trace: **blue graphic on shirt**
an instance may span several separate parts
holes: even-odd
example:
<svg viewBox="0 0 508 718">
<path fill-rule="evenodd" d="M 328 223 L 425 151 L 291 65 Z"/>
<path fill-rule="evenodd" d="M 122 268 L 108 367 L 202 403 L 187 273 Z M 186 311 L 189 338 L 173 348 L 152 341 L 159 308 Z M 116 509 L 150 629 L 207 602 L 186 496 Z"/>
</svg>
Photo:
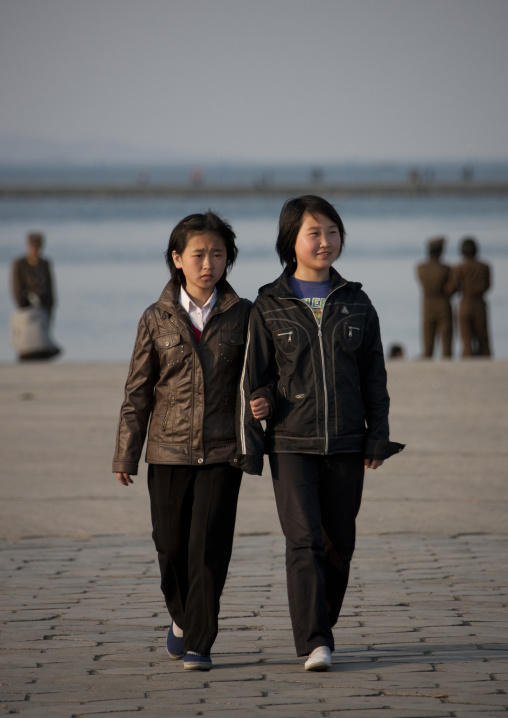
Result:
<svg viewBox="0 0 508 718">
<path fill-rule="evenodd" d="M 321 325 L 323 310 L 326 301 L 326 297 L 318 297 L 308 298 L 302 297 L 302 301 L 304 301 L 312 310 L 319 326 Z"/>
<path fill-rule="evenodd" d="M 306 303 L 310 307 L 313 312 L 318 325 L 321 326 L 323 310 L 331 285 L 331 280 L 327 280 L 322 282 L 312 282 L 298 279 L 292 276 L 289 279 L 291 288 L 297 297 Z"/>
</svg>

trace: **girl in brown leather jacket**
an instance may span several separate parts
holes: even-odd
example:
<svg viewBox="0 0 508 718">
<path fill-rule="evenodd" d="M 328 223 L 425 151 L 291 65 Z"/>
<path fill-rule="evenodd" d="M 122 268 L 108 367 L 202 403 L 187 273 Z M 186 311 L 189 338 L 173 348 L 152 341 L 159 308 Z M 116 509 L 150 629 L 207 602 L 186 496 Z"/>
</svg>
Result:
<svg viewBox="0 0 508 718">
<path fill-rule="evenodd" d="M 161 587 L 172 622 L 167 635 L 167 651 L 172 659 L 183 659 L 184 669 L 208 671 L 211 667 L 210 651 L 218 631 L 219 601 L 226 578 L 231 554 L 238 496 L 242 473 L 233 462 L 236 451 L 235 407 L 251 303 L 239 297 L 225 279 L 236 258 L 235 235 L 230 225 L 211 211 L 189 216 L 178 222 L 171 235 L 165 257 L 172 277 L 157 302 L 147 309 L 140 320 L 119 420 L 113 470 L 122 485 L 129 486 L 136 471 L 148 428 L 146 459 L 149 464 L 148 479 L 154 542 L 157 550 L 161 576 Z"/>
</svg>

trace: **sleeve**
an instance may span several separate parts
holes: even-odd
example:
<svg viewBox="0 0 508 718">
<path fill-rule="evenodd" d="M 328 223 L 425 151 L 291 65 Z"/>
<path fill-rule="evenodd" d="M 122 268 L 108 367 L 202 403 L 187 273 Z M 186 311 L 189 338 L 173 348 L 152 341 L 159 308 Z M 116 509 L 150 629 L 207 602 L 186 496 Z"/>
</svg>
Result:
<svg viewBox="0 0 508 718">
<path fill-rule="evenodd" d="M 234 463 L 247 473 L 261 475 L 263 470 L 263 460 L 265 439 L 263 426 L 261 422 L 253 417 L 250 408 L 250 400 L 259 397 L 265 397 L 270 404 L 272 414 L 275 406 L 274 393 L 274 348 L 271 333 L 266 326 L 259 305 L 255 303 L 251 312 L 243 367 L 238 395 L 237 418 L 238 453 Z"/>
<path fill-rule="evenodd" d="M 15 303 L 19 308 L 29 306 L 29 302 L 25 296 L 24 289 L 24 284 L 22 276 L 21 262 L 17 260 L 12 264 L 11 281 L 12 294 Z"/>
<path fill-rule="evenodd" d="M 366 416 L 367 430 L 365 449 L 365 458 L 383 460 L 403 450 L 405 445 L 390 441 L 388 417 L 390 400 L 387 389 L 387 377 L 382 346 L 378 316 L 372 304 L 367 317 L 364 339 L 358 359 L 361 381 L 361 387 Z"/>
<path fill-rule="evenodd" d="M 452 296 L 458 291 L 460 282 L 459 276 L 459 272 L 457 267 L 451 267 L 448 279 L 444 287 L 444 292 L 445 296 L 450 298 Z"/>
<path fill-rule="evenodd" d="M 486 264 L 485 266 L 486 268 L 485 275 L 486 273 L 485 282 L 485 288 L 484 293 L 486 293 L 491 287 L 493 283 L 492 280 L 492 271 L 490 265 Z"/>
<path fill-rule="evenodd" d="M 55 297 L 53 277 L 52 267 L 50 262 L 48 260 L 47 264 L 48 282 L 48 306 L 50 313 L 54 307 L 55 303 Z"/>
<path fill-rule="evenodd" d="M 154 389 L 159 371 L 158 355 L 146 322 L 147 317 L 145 312 L 139 323 L 136 340 L 131 360 L 125 387 L 125 396 L 120 412 L 113 463 L 113 472 L 123 472 L 136 475 L 138 471 L 138 465 L 145 440 L 149 421 L 153 406 Z"/>
</svg>

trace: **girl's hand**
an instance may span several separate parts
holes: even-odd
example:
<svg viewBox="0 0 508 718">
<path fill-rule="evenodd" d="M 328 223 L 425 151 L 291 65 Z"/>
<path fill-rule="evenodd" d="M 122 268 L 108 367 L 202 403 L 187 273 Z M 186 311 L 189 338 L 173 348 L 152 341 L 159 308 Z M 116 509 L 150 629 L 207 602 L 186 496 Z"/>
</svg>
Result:
<svg viewBox="0 0 508 718">
<path fill-rule="evenodd" d="M 133 481 L 128 473 L 122 472 L 116 472 L 116 476 L 118 480 L 122 485 L 127 486 L 133 483 Z"/>
<path fill-rule="evenodd" d="M 250 401 L 250 405 L 253 416 L 255 419 L 260 420 L 264 419 L 269 416 L 270 412 L 270 405 L 268 401 L 262 397 L 258 398 Z"/>
<path fill-rule="evenodd" d="M 364 468 L 367 469 L 376 469 L 381 466 L 384 462 L 384 460 L 366 459 L 364 461 Z"/>
</svg>

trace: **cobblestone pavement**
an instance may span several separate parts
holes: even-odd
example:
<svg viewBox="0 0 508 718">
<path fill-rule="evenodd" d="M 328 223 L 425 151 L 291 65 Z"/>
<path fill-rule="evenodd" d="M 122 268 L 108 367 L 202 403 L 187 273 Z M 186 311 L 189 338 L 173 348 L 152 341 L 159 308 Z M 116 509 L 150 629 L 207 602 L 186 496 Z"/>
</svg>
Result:
<svg viewBox="0 0 508 718">
<path fill-rule="evenodd" d="M 223 595 L 219 633 L 213 652 L 213 669 L 208 673 L 184 672 L 181 661 L 171 661 L 164 650 L 168 619 L 159 589 L 155 553 L 150 538 L 116 536 L 86 539 L 34 538 L 0 542 L 2 591 L 1 598 L 3 659 L 1 669 L 1 713 L 41 718 L 73 718 L 93 716 L 127 716 L 139 711 L 148 716 L 306 717 L 343 715 L 358 718 L 399 718 L 499 716 L 508 710 L 507 572 L 508 536 L 487 535 L 427 536 L 395 533 L 375 536 L 360 536 L 343 613 L 335 630 L 337 647 L 333 657 L 333 669 L 327 673 L 305 673 L 302 659 L 295 657 L 286 599 L 283 538 L 276 535 L 241 535 L 236 540 L 228 581 Z"/>
<path fill-rule="evenodd" d="M 392 437 L 408 445 L 401 454 L 367 477 L 358 524 L 358 544 L 343 612 L 335 630 L 337 647 L 332 672 L 305 674 L 303 660 L 295 657 L 286 596 L 283 545 L 269 477 L 244 477 L 237 520 L 237 535 L 223 602 L 211 673 L 184 673 L 181 661 L 171 661 L 164 649 L 168 618 L 158 585 L 158 569 L 151 536 L 145 473 L 127 491 L 108 473 L 127 365 L 71 364 L 0 365 L 0 542 L 1 618 L 0 715 L 16 714 L 29 718 L 66 718 L 143 715 L 176 718 L 191 716 L 302 718 L 340 715 L 349 718 L 494 718 L 508 711 L 507 551 L 508 545 L 506 464 L 508 362 L 396 362 L 389 365 Z"/>
</svg>

